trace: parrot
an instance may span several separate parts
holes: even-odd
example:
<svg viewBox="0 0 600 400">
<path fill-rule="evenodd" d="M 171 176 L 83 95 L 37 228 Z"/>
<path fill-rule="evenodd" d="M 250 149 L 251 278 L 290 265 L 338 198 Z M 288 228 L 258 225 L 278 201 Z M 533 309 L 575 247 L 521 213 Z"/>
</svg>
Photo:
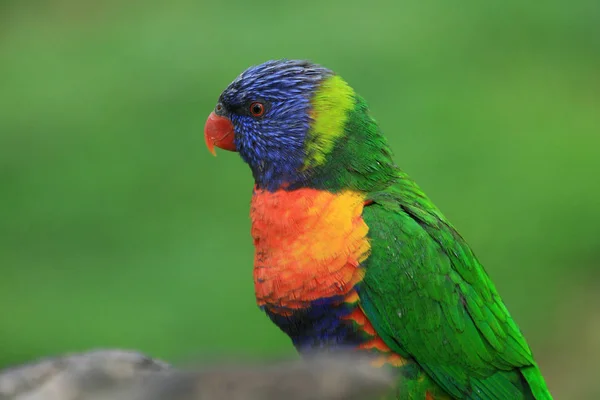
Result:
<svg viewBox="0 0 600 400">
<path fill-rule="evenodd" d="M 254 181 L 250 205 L 251 234 L 254 247 L 253 279 L 256 303 L 289 338 L 300 355 L 320 350 L 330 352 L 347 349 L 370 355 L 373 368 L 391 368 L 399 378 L 388 398 L 403 400 L 471 399 L 476 400 L 546 400 L 552 398 L 530 348 L 484 268 L 463 237 L 419 187 L 394 161 L 389 144 L 365 101 L 342 77 L 325 67 L 306 60 L 277 59 L 247 68 L 225 88 L 205 123 L 204 136 L 207 149 L 216 156 L 215 147 L 237 153 L 250 168 Z"/>
</svg>

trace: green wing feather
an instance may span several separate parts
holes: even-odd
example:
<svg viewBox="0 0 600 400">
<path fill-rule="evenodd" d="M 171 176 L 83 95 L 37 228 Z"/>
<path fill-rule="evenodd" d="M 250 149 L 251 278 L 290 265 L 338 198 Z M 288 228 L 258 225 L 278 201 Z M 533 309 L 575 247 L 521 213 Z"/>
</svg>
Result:
<svg viewBox="0 0 600 400">
<path fill-rule="evenodd" d="M 366 274 L 360 290 L 361 305 L 377 331 L 392 349 L 405 357 L 413 358 L 434 381 L 453 397 L 469 399 L 552 399 L 550 394 L 534 361 L 530 350 L 518 327 L 511 317 L 487 274 L 464 240 L 410 178 L 401 173 L 399 181 L 388 189 L 368 196 L 374 203 L 364 209 L 363 217 L 369 227 L 371 254 L 365 264 Z"/>
</svg>

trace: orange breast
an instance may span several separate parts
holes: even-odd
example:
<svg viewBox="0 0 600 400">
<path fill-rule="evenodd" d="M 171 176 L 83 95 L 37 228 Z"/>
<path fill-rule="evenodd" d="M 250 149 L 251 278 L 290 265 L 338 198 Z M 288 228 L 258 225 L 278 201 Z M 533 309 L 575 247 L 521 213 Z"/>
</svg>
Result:
<svg viewBox="0 0 600 400">
<path fill-rule="evenodd" d="M 260 306 L 266 306 L 268 312 L 292 318 L 295 310 L 312 307 L 315 300 L 336 298 L 350 311 L 338 318 L 352 324 L 355 330 L 365 333 L 364 341 L 357 345 L 359 349 L 380 354 L 373 364 L 380 366 L 386 364 L 394 366 L 404 366 L 407 361 L 392 351 L 377 334 L 359 304 L 359 298 L 355 285 L 363 279 L 364 271 L 359 265 L 369 256 L 370 246 L 367 238 L 368 228 L 361 216 L 365 200 L 363 195 L 349 191 L 336 194 L 312 189 L 298 189 L 300 190 L 271 192 L 256 190 L 253 196 L 251 208 L 252 230 L 255 247 L 254 281 L 257 301 Z M 322 307 L 333 306 L 332 302 L 326 305 Z M 337 315 L 333 308 L 332 315 Z"/>
<path fill-rule="evenodd" d="M 254 276 L 256 297 L 259 305 L 269 305 L 291 309 L 303 308 L 316 299 L 349 295 L 354 285 L 362 280 L 363 271 L 358 265 L 368 257 L 370 247 L 367 237 L 368 228 L 361 216 L 365 197 L 360 193 L 348 191 L 336 194 L 312 189 L 297 189 L 299 190 L 270 192 L 256 189 L 251 206 L 252 232 L 255 248 Z"/>
</svg>

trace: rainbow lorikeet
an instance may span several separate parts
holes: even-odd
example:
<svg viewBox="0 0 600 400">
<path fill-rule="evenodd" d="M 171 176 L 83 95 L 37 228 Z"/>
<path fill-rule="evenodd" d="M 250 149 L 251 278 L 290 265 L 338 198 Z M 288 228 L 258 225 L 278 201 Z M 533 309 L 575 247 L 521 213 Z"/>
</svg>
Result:
<svg viewBox="0 0 600 400">
<path fill-rule="evenodd" d="M 250 167 L 255 181 L 251 205 L 252 234 L 255 246 L 254 279 L 257 302 L 275 324 L 285 332 L 298 350 L 356 348 L 377 356 L 373 364 L 396 367 L 400 377 L 394 399 L 552 399 L 526 341 L 484 269 L 464 239 L 408 175 L 395 165 L 387 142 L 364 101 L 340 76 L 325 68 L 307 61 L 277 60 L 248 68 L 223 91 L 205 126 L 206 145 L 214 155 L 214 146 L 237 152 Z"/>
</svg>

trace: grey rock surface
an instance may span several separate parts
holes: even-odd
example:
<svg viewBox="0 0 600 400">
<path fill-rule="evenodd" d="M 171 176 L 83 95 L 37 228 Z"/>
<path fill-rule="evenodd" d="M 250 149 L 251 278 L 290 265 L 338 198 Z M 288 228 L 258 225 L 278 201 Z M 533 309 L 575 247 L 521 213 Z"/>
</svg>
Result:
<svg viewBox="0 0 600 400">
<path fill-rule="evenodd" d="M 150 358 L 138 352 L 123 350 L 99 350 L 45 359 L 0 371 L 0 400 L 210 400 L 352 400 L 375 399 L 390 389 L 393 379 L 385 370 L 372 368 L 365 359 L 358 359 L 350 355 L 336 356 L 316 356 L 303 361 L 284 361 L 278 362 L 223 364 L 184 369 L 173 368 L 163 361 Z"/>
</svg>

